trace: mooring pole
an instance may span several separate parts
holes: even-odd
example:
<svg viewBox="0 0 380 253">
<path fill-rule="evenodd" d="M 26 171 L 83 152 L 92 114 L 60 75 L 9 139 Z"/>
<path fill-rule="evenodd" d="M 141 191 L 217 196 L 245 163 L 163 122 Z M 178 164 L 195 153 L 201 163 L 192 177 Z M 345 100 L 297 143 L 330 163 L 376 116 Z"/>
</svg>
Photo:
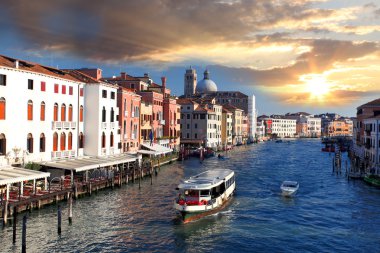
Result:
<svg viewBox="0 0 380 253">
<path fill-rule="evenodd" d="M 17 208 L 15 205 L 13 213 L 13 244 L 17 243 L 16 242 L 16 231 L 17 215 Z"/>
<path fill-rule="evenodd" d="M 27 216 L 26 214 L 23 218 L 22 234 L 22 253 L 26 253 L 26 226 L 27 220 Z"/>
<path fill-rule="evenodd" d="M 70 193 L 69 198 L 69 218 L 68 218 L 70 226 L 72 223 L 72 218 L 73 214 L 72 216 L 73 202 L 72 193 Z"/>
<path fill-rule="evenodd" d="M 61 208 L 59 204 L 58 206 L 58 233 L 60 236 L 61 232 Z"/>
</svg>

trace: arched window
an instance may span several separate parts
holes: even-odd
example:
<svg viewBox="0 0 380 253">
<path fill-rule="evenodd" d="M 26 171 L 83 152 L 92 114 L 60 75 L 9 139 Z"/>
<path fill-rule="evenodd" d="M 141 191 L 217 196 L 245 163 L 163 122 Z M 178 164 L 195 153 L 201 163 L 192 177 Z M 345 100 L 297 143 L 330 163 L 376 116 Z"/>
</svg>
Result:
<svg viewBox="0 0 380 253">
<path fill-rule="evenodd" d="M 73 107 L 70 103 L 69 107 L 68 116 L 68 121 L 71 122 L 73 121 Z"/>
<path fill-rule="evenodd" d="M 33 120 L 33 104 L 32 100 L 30 100 L 28 101 L 27 114 L 27 120 Z"/>
<path fill-rule="evenodd" d="M 102 144 L 101 142 L 102 146 L 100 147 L 105 148 L 106 144 L 106 136 L 104 132 L 102 134 Z"/>
<path fill-rule="evenodd" d="M 45 121 L 45 103 L 43 102 L 41 102 L 40 111 L 40 119 L 41 121 Z"/>
<path fill-rule="evenodd" d="M 58 151 L 58 134 L 55 132 L 53 135 L 53 151 Z"/>
<path fill-rule="evenodd" d="M 6 114 L 6 101 L 4 97 L 1 97 L 0 100 L 0 120 L 5 120 L 6 116 L 5 118 Z"/>
<path fill-rule="evenodd" d="M 60 150 L 63 151 L 66 149 L 66 136 L 64 132 L 62 132 L 60 136 Z"/>
<path fill-rule="evenodd" d="M 33 137 L 31 133 L 30 132 L 27 136 L 27 150 L 29 153 L 33 153 Z"/>
<path fill-rule="evenodd" d="M 6 155 L 6 138 L 4 134 L 0 134 L 0 156 L 2 156 Z"/>
<path fill-rule="evenodd" d="M 114 110 L 112 106 L 111 108 L 110 121 L 110 122 L 114 122 Z"/>
<path fill-rule="evenodd" d="M 54 116 L 53 117 L 54 121 L 58 121 L 58 105 L 56 102 L 54 105 Z"/>
<path fill-rule="evenodd" d="M 45 152 L 45 136 L 42 132 L 40 136 L 40 142 L 39 140 L 40 144 L 40 152 Z"/>
<path fill-rule="evenodd" d="M 72 150 L 72 134 L 73 133 L 69 132 L 68 137 L 68 150 Z"/>
<path fill-rule="evenodd" d="M 81 104 L 80 109 L 80 116 L 79 114 L 80 118 L 79 120 L 81 121 L 79 122 L 83 122 L 83 112 L 84 114 L 83 110 L 83 106 Z"/>
<path fill-rule="evenodd" d="M 113 147 L 114 145 L 114 136 L 112 131 L 110 134 L 110 147 Z"/>
<path fill-rule="evenodd" d="M 61 106 L 61 121 L 66 121 L 66 106 L 67 105 L 63 104 Z"/>
<path fill-rule="evenodd" d="M 84 136 L 82 132 L 80 132 L 79 137 L 79 148 L 84 148 Z"/>
<path fill-rule="evenodd" d="M 102 122 L 106 122 L 106 110 L 104 106 L 103 105 L 102 114 Z"/>
</svg>

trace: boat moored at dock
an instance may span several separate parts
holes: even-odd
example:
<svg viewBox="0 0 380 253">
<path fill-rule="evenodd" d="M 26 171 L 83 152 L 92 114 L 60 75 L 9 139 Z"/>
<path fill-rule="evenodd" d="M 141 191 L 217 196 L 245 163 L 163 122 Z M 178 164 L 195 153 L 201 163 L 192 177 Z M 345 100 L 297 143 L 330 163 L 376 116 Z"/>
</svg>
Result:
<svg viewBox="0 0 380 253">
<path fill-rule="evenodd" d="M 213 170 L 209 170 L 193 176 L 179 184 L 177 189 L 179 192 L 174 204 L 174 208 L 181 213 L 182 219 L 184 223 L 196 220 L 208 215 L 216 213 L 224 207 L 232 197 L 235 190 L 235 176 L 234 171 L 227 169 L 217 169 Z"/>
</svg>

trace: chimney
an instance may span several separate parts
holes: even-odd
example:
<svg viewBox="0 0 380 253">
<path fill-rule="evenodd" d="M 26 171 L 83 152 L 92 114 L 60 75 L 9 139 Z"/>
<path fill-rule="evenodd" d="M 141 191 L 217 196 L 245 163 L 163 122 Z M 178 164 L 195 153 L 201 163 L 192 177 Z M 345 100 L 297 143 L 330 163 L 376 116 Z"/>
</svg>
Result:
<svg viewBox="0 0 380 253">
<path fill-rule="evenodd" d="M 166 87 L 166 77 L 161 77 L 162 85 L 163 89 L 167 88 Z"/>
<path fill-rule="evenodd" d="M 125 81 L 126 77 L 126 72 L 121 72 L 120 76 L 121 74 L 121 79 L 124 79 Z"/>
<path fill-rule="evenodd" d="M 17 60 L 15 60 L 14 65 L 15 63 L 15 68 L 17 68 L 18 70 L 19 66 L 19 61 Z"/>
</svg>

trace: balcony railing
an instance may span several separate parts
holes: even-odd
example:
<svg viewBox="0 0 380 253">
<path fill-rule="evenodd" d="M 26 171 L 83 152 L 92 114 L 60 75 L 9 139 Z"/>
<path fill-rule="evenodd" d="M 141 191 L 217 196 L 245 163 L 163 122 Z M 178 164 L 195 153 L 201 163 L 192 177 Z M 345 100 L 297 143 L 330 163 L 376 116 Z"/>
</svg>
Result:
<svg viewBox="0 0 380 253">
<path fill-rule="evenodd" d="M 102 122 L 101 125 L 102 130 L 103 129 L 107 129 L 107 122 Z"/>
<path fill-rule="evenodd" d="M 77 126 L 76 122 L 70 122 L 71 124 L 71 129 L 76 129 L 76 124 Z"/>
<path fill-rule="evenodd" d="M 159 124 L 161 125 L 165 125 L 165 120 L 159 120 Z"/>
<path fill-rule="evenodd" d="M 73 129 L 76 129 L 77 123 L 77 122 L 60 121 L 53 121 L 52 124 L 52 130 L 71 129 L 69 128 Z"/>
<path fill-rule="evenodd" d="M 114 153 L 114 148 L 112 147 L 110 147 L 109 152 L 110 155 L 113 155 Z"/>
<path fill-rule="evenodd" d="M 132 132 L 131 138 L 132 140 L 136 139 L 136 135 L 133 133 Z"/>
<path fill-rule="evenodd" d="M 104 155 L 102 156 L 106 155 L 106 148 L 102 148 L 101 151 L 101 155 Z"/>
<path fill-rule="evenodd" d="M 124 139 L 127 139 L 127 136 L 129 135 L 125 134 L 124 135 Z"/>
<path fill-rule="evenodd" d="M 174 125 L 174 120 L 171 120 L 171 123 L 169 124 Z"/>
<path fill-rule="evenodd" d="M 128 111 L 124 111 L 124 116 L 127 117 L 128 117 L 129 113 L 128 115 Z"/>
<path fill-rule="evenodd" d="M 110 128 L 113 129 L 115 128 L 115 122 L 111 122 L 110 124 Z"/>
</svg>

